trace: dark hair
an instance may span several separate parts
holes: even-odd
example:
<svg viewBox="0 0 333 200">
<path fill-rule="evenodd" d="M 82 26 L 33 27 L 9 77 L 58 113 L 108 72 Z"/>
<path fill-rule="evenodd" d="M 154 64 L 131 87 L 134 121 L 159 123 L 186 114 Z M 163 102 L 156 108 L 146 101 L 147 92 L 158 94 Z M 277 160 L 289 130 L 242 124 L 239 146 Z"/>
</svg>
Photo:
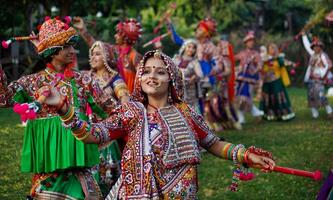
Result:
<svg viewBox="0 0 333 200">
<path fill-rule="evenodd" d="M 52 61 L 53 57 L 51 56 L 56 55 L 58 55 L 61 49 L 59 49 L 61 48 L 57 49 L 54 51 L 55 52 L 45 58 L 43 58 L 44 62 L 46 63 L 50 63 Z"/>
</svg>

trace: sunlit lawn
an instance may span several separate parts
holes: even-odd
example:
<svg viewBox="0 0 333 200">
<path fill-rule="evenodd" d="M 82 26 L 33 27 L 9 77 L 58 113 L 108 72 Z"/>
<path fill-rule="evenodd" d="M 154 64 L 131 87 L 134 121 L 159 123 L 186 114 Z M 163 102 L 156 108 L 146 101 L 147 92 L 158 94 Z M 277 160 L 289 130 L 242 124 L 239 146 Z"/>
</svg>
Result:
<svg viewBox="0 0 333 200">
<path fill-rule="evenodd" d="M 249 123 L 245 126 L 243 131 L 227 131 L 219 133 L 219 135 L 234 143 L 241 143 L 247 146 L 252 145 L 259 146 L 272 152 L 278 165 L 306 170 L 313 171 L 317 169 L 321 170 L 325 176 L 333 165 L 333 128 L 332 121 L 327 120 L 323 109 L 319 120 L 312 120 L 310 111 L 307 107 L 306 98 L 306 91 L 302 89 L 289 89 L 293 107 L 296 113 L 296 118 L 289 122 L 263 122 L 256 124 L 250 116 L 247 116 Z M 225 190 L 230 185 L 232 176 L 231 171 L 233 166 L 231 161 L 223 161 L 205 153 L 200 167 L 199 176 L 199 182 L 200 186 L 199 195 L 200 199 L 214 199 L 218 200 L 225 199 L 277 199 L 275 200 L 315 199 L 318 191 L 323 181 L 316 182 L 308 178 L 294 176 L 277 173 L 264 174 L 257 170 L 253 170 L 258 177 L 250 182 L 241 182 L 239 187 L 240 191 L 235 193 Z"/>
<path fill-rule="evenodd" d="M 320 119 L 316 120 L 311 119 L 311 115 L 309 110 L 306 105 L 306 99 L 305 90 L 301 89 L 289 89 L 293 107 L 296 113 L 296 119 L 289 122 L 266 122 L 256 123 L 248 116 L 248 122 L 243 131 L 227 131 L 219 133 L 219 135 L 234 143 L 242 143 L 247 146 L 254 145 L 264 148 L 272 152 L 276 160 L 278 165 L 313 171 L 319 168 L 325 176 L 329 169 L 333 167 L 332 157 L 333 153 L 333 128 L 332 121 L 328 121 L 322 109 Z M 232 170 L 232 162 L 218 159 L 205 152 L 202 157 L 202 162 L 199 169 L 199 199 L 274 199 L 278 200 L 293 199 L 315 199 L 317 193 L 323 181 L 317 183 L 311 179 L 276 173 L 264 174 L 257 170 L 253 170 L 257 176 L 253 181 L 240 183 L 240 191 L 235 193 L 225 190 L 231 184 Z M 1 150 L 0 163 L 0 199 L 23 199 L 29 193 L 31 174 L 24 174 L 19 171 L 21 150 L 23 135 L 23 128 L 18 127 L 19 121 L 18 116 L 9 109 L 0 109 L 0 146 Z"/>
</svg>

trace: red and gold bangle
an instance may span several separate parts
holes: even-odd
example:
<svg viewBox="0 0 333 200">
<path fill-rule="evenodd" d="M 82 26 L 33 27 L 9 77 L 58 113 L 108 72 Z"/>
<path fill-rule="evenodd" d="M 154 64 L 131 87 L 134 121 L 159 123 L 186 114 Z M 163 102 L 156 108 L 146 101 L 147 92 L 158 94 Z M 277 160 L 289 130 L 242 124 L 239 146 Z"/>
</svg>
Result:
<svg viewBox="0 0 333 200">
<path fill-rule="evenodd" d="M 74 137 L 78 140 L 82 140 L 86 139 L 89 135 L 90 133 L 86 130 L 87 126 L 87 123 L 84 123 L 80 128 L 74 131 L 73 132 Z"/>
<path fill-rule="evenodd" d="M 61 117 L 62 122 L 66 123 L 67 122 L 71 120 L 72 120 L 73 116 L 74 118 L 75 111 L 73 106 L 69 106 L 68 110 L 66 114 L 62 116 Z"/>
<path fill-rule="evenodd" d="M 115 92 L 115 94 L 118 99 L 125 95 L 129 95 L 129 92 L 127 87 L 125 83 L 120 83 L 120 84 L 116 86 L 114 90 Z"/>
<path fill-rule="evenodd" d="M 249 150 L 246 150 L 244 154 L 244 163 L 249 164 L 249 161 L 248 156 L 250 152 Z"/>
<path fill-rule="evenodd" d="M 73 131 L 73 135 L 78 138 L 80 138 L 84 136 L 87 131 L 86 132 L 85 128 L 83 128 Z"/>
<path fill-rule="evenodd" d="M 72 130 L 74 136 L 77 137 L 82 137 L 82 135 L 84 135 L 87 131 L 86 130 L 87 124 L 85 123 L 82 125 L 83 126 L 75 130 Z"/>
<path fill-rule="evenodd" d="M 243 163 L 244 159 L 244 157 L 246 150 L 245 148 L 240 148 L 237 153 L 237 159 L 239 163 Z"/>
<path fill-rule="evenodd" d="M 85 135 L 84 136 L 79 138 L 80 137 L 76 137 L 76 139 L 81 141 L 84 140 L 89 137 L 90 133 L 89 132 L 85 132 Z"/>
<path fill-rule="evenodd" d="M 65 119 L 68 118 L 69 114 L 71 110 L 71 106 L 70 105 L 67 109 L 67 112 L 64 114 L 60 114 L 61 119 Z"/>
</svg>

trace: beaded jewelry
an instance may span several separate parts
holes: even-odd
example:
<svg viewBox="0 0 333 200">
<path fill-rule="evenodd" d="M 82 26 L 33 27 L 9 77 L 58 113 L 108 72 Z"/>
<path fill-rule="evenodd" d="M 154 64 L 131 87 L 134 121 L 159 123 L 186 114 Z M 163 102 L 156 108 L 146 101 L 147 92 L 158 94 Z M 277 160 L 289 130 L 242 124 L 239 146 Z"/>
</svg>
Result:
<svg viewBox="0 0 333 200">
<path fill-rule="evenodd" d="M 253 178 L 253 174 L 248 172 L 248 169 L 242 164 L 246 164 L 249 163 L 248 154 L 249 156 L 250 151 L 246 149 L 243 145 L 239 144 L 240 145 L 235 145 L 230 143 L 226 143 L 228 144 L 225 144 L 222 150 L 221 155 L 223 158 L 230 160 L 234 160 L 233 161 L 235 165 L 235 170 L 234 168 L 233 172 L 232 182 L 229 188 L 231 191 L 238 191 L 238 181 L 241 180 L 250 180 Z"/>
</svg>

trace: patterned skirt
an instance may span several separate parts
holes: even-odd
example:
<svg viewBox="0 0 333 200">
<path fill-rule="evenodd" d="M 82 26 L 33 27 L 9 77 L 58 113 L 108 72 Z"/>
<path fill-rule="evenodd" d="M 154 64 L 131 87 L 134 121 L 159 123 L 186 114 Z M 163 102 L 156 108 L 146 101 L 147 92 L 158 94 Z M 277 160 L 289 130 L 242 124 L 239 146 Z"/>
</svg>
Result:
<svg viewBox="0 0 333 200">
<path fill-rule="evenodd" d="M 108 143 L 107 143 L 102 146 L 99 147 L 100 155 L 100 163 L 94 167 L 92 169 L 92 173 L 95 178 L 97 181 L 102 193 L 104 198 L 108 194 L 115 183 L 120 176 L 121 174 L 121 153 L 120 149 L 116 140 L 114 140 Z"/>
<path fill-rule="evenodd" d="M 212 123 L 219 123 L 222 127 L 224 129 L 231 129 L 235 127 L 235 123 L 237 123 L 238 119 L 238 117 L 236 113 L 236 110 L 233 104 L 229 102 L 228 98 L 224 98 L 220 95 L 215 95 L 206 100 L 206 109 L 205 116 L 207 121 L 209 125 Z M 210 127 L 216 129 L 213 125 L 210 125 L 214 127 Z"/>
<path fill-rule="evenodd" d="M 90 171 L 86 169 L 78 169 L 80 168 L 74 170 L 61 172 L 46 173 L 34 174 L 32 182 L 31 197 L 38 199 L 46 199 L 69 200 L 73 200 L 94 199 L 98 200 L 102 199 L 102 195 L 96 181 L 93 177 Z"/>
<path fill-rule="evenodd" d="M 325 95 L 325 87 L 323 83 L 317 81 L 313 81 L 308 83 L 307 88 L 308 106 L 310 107 L 319 108 L 328 105 L 328 100 L 326 96 Z"/>
<path fill-rule="evenodd" d="M 288 94 L 287 93 L 282 81 L 280 77 L 279 79 L 269 82 L 264 83 L 263 85 L 262 92 L 262 96 L 260 104 L 260 110 L 264 110 L 264 118 L 268 120 L 289 120 L 295 117 L 295 115 L 292 110 Z"/>
</svg>

